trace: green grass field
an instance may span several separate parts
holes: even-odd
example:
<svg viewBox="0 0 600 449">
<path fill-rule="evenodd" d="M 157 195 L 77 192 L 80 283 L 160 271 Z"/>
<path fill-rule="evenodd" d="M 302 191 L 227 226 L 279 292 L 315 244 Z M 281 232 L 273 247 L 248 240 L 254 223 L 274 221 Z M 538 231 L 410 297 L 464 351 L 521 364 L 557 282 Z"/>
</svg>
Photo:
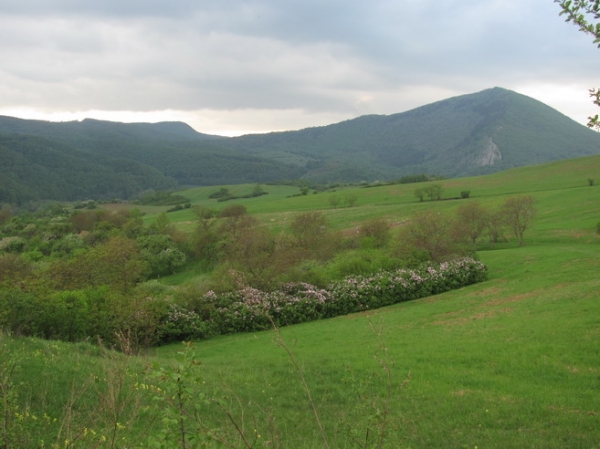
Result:
<svg viewBox="0 0 600 449">
<path fill-rule="evenodd" d="M 198 408 L 203 424 L 233 437 L 235 447 L 330 448 L 600 448 L 600 237 L 594 233 L 600 218 L 600 185 L 590 186 L 586 180 L 593 177 L 600 184 L 600 158 L 593 157 L 517 169 L 488 176 L 443 181 L 445 197 L 458 196 L 462 190 L 471 190 L 471 199 L 418 203 L 413 194 L 416 185 L 397 185 L 368 188 L 353 188 L 289 198 L 299 190 L 293 187 L 265 186 L 268 196 L 218 204 L 207 197 L 216 188 L 199 188 L 184 192 L 194 203 L 220 207 L 239 202 L 267 226 L 282 230 L 296 212 L 321 209 L 336 229 L 351 229 L 367 219 L 381 216 L 400 222 L 423 208 L 450 212 L 465 201 L 478 201 L 487 206 L 499 204 L 509 195 L 530 194 L 536 198 L 537 218 L 525 235 L 525 246 L 519 248 L 514 241 L 477 253 L 489 269 L 489 281 L 462 289 L 374 311 L 258 333 L 225 336 L 195 343 L 193 349 L 198 365 L 192 365 L 177 376 L 150 377 L 159 367 L 174 369 L 182 362 L 182 344 L 158 348 L 142 356 L 125 358 L 87 343 L 71 344 L 1 336 L 0 387 L 14 383 L 7 423 L 32 435 L 32 440 L 6 447 L 147 447 L 148 437 L 160 447 L 182 447 L 175 434 L 168 434 L 163 446 L 157 444 L 161 430 L 167 428 L 176 404 L 163 400 L 155 410 L 152 396 L 161 396 L 139 387 L 143 384 L 161 385 L 164 392 L 177 387 L 177 378 L 193 396 L 185 406 Z M 331 209 L 327 195 L 357 195 L 355 207 Z M 168 215 L 185 230 L 193 215 L 188 210 Z M 11 372 L 11 354 L 20 360 Z M 233 421 L 250 445 L 237 436 Z M 202 431 L 190 424 L 189 435 Z M 227 447 L 197 444 L 186 447 Z M 253 186 L 238 186 L 242 194 Z"/>
</svg>

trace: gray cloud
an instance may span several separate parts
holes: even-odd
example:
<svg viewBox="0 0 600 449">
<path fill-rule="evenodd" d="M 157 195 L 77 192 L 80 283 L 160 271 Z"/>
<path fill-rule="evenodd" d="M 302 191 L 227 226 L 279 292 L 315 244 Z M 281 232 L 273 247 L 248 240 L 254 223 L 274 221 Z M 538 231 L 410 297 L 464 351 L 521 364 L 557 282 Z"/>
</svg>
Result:
<svg viewBox="0 0 600 449">
<path fill-rule="evenodd" d="M 593 86 L 600 61 L 592 41 L 558 16 L 558 6 L 547 0 L 381 0 L 365 1 L 195 0 L 84 1 L 22 0 L 18 2 L 0 1 L 0 59 L 0 102 L 4 109 L 24 109 L 46 111 L 187 111 L 191 114 L 206 111 L 243 121 L 243 114 L 230 111 L 248 111 L 248 122 L 253 124 L 258 113 L 264 120 L 264 130 L 273 129 L 280 121 L 275 110 L 304 122 L 291 127 L 299 128 L 310 122 L 310 117 L 351 117 L 365 113 L 394 113 L 450 95 L 472 92 L 497 85 L 521 90 L 535 86 Z"/>
</svg>

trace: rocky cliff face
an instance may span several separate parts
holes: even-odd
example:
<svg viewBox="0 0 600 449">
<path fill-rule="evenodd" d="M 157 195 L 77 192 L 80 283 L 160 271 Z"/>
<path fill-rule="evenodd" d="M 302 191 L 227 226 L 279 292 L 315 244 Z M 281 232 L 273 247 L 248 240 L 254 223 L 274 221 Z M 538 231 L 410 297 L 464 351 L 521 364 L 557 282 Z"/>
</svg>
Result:
<svg viewBox="0 0 600 449">
<path fill-rule="evenodd" d="M 479 157 L 475 161 L 475 166 L 487 166 L 494 165 L 498 161 L 502 159 L 502 155 L 498 147 L 491 137 L 488 137 L 484 143 L 483 150 Z"/>
</svg>

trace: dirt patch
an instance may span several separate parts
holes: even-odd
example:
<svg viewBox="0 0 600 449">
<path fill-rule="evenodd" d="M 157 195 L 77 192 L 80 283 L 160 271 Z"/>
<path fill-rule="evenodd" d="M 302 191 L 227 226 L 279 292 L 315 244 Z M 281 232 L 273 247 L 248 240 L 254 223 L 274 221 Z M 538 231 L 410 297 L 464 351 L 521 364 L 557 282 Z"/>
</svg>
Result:
<svg viewBox="0 0 600 449">
<path fill-rule="evenodd" d="M 495 295 L 499 294 L 502 290 L 499 287 L 495 286 L 482 290 L 473 292 L 468 295 L 469 296 L 473 296 L 477 297 Z"/>
<path fill-rule="evenodd" d="M 455 326 L 464 325 L 474 321 L 495 317 L 501 314 L 512 312 L 512 308 L 502 308 L 504 309 L 491 310 L 484 312 L 476 313 L 470 316 L 453 319 L 443 320 L 436 321 L 432 323 L 433 325 L 446 326 Z"/>
<path fill-rule="evenodd" d="M 459 391 L 455 391 L 451 392 L 452 397 L 453 396 L 462 397 L 468 394 L 472 393 L 472 390 L 457 390 Z"/>
<path fill-rule="evenodd" d="M 480 307 L 493 306 L 510 303 L 519 302 L 526 299 L 537 296 L 539 292 L 529 292 L 529 293 L 518 295 L 511 296 L 506 298 L 496 299 L 483 303 Z"/>
</svg>

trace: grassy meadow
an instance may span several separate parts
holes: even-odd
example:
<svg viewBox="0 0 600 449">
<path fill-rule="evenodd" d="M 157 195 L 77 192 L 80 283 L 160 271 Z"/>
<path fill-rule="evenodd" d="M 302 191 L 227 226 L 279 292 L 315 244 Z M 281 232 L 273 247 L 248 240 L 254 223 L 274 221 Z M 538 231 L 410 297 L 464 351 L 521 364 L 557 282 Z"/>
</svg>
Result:
<svg viewBox="0 0 600 449">
<path fill-rule="evenodd" d="M 525 234 L 525 246 L 519 247 L 515 240 L 481 248 L 477 255 L 489 268 L 489 279 L 477 285 L 373 311 L 261 332 L 216 337 L 189 345 L 177 344 L 157 348 L 137 357 L 127 357 L 87 342 L 71 344 L 0 335 L 0 394 L 5 403 L 2 435 L 11 437 L 3 447 L 113 447 L 400 448 L 600 448 L 600 238 L 595 231 L 600 218 L 600 157 L 594 157 L 521 168 L 486 176 L 441 181 L 446 200 L 418 202 L 413 193 L 418 184 L 388 185 L 368 188 L 348 187 L 298 197 L 298 187 L 264 185 L 268 196 L 220 203 L 207 197 L 217 188 L 205 187 L 181 191 L 193 203 L 218 208 L 241 203 L 267 227 L 283 232 L 296 213 L 314 210 L 323 211 L 334 228 L 349 233 L 369 218 L 385 217 L 399 227 L 415 213 L 429 208 L 448 213 L 467 201 L 477 201 L 486 206 L 496 206 L 512 195 L 532 195 L 536 200 L 537 217 Z M 168 214 L 181 230 L 191 230 L 195 218 L 189 209 Z M 357 196 L 354 207 L 331 207 L 329 196 Z M 167 208 L 145 207 L 148 222 Z M 163 281 L 175 284 L 194 275 L 193 270 Z M 226 186 L 235 195 L 248 193 L 253 186 Z M 181 444 L 181 421 L 186 422 L 187 446 Z M 465 190 L 470 191 L 470 199 L 451 200 Z M 591 187 L 588 178 L 597 180 Z"/>
</svg>

